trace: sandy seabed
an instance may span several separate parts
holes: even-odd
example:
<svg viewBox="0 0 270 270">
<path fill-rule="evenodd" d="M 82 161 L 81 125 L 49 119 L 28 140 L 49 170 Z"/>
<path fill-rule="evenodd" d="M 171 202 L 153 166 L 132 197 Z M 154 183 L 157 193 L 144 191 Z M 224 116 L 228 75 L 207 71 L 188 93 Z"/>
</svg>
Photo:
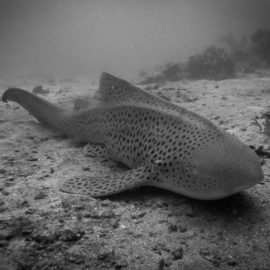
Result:
<svg viewBox="0 0 270 270">
<path fill-rule="evenodd" d="M 37 123 L 27 112 L 16 104 L 11 102 L 7 104 L 0 103 L 0 270 L 55 269 L 67 270 L 76 269 L 151 269 L 155 270 L 178 269 L 190 270 L 215 269 L 243 269 L 270 270 L 270 160 L 266 159 L 263 168 L 265 177 L 263 182 L 244 192 L 222 200 L 209 202 L 193 200 L 161 189 L 146 187 L 99 199 L 63 193 L 59 191 L 60 184 L 66 179 L 73 177 L 85 177 L 106 172 L 124 170 L 117 163 L 99 158 L 85 157 L 82 150 L 84 146 L 75 141 L 56 135 Z M 245 144 L 270 148 L 270 139 L 252 123 L 255 116 L 270 110 L 270 78 L 250 78 L 217 81 L 182 81 L 166 84 L 159 87 L 147 87 L 149 91 L 202 115 L 216 124 L 239 137 Z M 12 86 L 21 87 L 31 91 L 36 85 L 41 85 L 44 90 L 39 95 L 48 100 L 70 109 L 84 101 L 84 96 L 93 96 L 98 86 L 86 80 L 79 79 L 58 81 L 37 79 L 0 80 L 0 95 L 7 88 Z"/>
</svg>

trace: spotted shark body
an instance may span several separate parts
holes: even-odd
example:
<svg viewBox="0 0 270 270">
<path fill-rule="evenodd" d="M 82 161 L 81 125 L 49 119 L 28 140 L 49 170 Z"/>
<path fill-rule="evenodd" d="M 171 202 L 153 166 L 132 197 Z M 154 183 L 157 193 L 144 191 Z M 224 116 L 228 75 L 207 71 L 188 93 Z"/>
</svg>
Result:
<svg viewBox="0 0 270 270">
<path fill-rule="evenodd" d="M 95 107 L 77 112 L 67 112 L 25 90 L 15 88 L 7 89 L 2 98 L 3 101 L 15 101 L 26 109 L 37 119 L 52 129 L 63 134 L 71 135 L 80 140 L 94 144 L 93 153 L 98 152 L 124 164 L 131 169 L 127 171 L 86 179 L 70 179 L 62 185 L 61 190 L 66 192 L 82 194 L 97 197 L 113 194 L 139 186 L 147 185 L 160 187 L 196 199 L 210 200 L 223 198 L 248 188 L 262 181 L 263 175 L 259 160 L 252 150 L 241 142 L 234 136 L 222 130 L 203 117 L 142 90 L 121 79 L 115 77 L 107 73 L 103 73 L 100 82 L 100 87 L 97 93 L 98 103 Z"/>
</svg>

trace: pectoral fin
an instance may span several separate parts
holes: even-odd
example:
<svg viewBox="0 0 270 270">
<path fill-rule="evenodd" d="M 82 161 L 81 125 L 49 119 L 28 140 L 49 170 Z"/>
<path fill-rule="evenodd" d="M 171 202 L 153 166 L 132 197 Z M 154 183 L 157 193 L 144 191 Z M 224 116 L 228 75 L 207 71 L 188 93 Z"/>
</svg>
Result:
<svg viewBox="0 0 270 270">
<path fill-rule="evenodd" d="M 152 179 L 154 175 L 153 171 L 151 166 L 142 166 L 135 169 L 130 170 L 122 172 L 115 172 L 109 175 L 100 176 L 87 178 L 76 178 L 70 179 L 64 183 L 60 190 L 64 192 L 71 193 L 86 195 L 93 197 L 107 196 L 108 195 L 114 194 L 130 189 L 140 186 L 147 185 Z"/>
</svg>

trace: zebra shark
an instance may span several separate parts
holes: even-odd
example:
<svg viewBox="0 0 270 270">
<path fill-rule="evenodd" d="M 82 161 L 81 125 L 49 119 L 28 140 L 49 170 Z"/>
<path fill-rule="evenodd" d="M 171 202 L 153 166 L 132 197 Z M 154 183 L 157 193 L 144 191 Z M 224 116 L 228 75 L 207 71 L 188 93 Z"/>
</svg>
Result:
<svg viewBox="0 0 270 270">
<path fill-rule="evenodd" d="M 2 97 L 3 102 L 13 101 L 19 104 L 27 110 L 39 121 L 58 133 L 70 135 L 84 142 L 88 142 L 92 144 L 88 150 L 96 155 L 102 155 L 125 164 L 131 170 L 93 177 L 87 179 L 73 178 L 65 181 L 59 190 L 66 192 L 86 195 L 96 197 L 109 195 L 140 186 L 154 186 L 166 189 L 192 198 L 204 200 L 213 200 L 226 197 L 251 187 L 263 180 L 263 174 L 259 159 L 253 151 L 236 137 L 218 127 L 205 118 L 197 114 L 143 90 L 122 79 L 113 76 L 107 73 L 102 73 L 100 81 L 100 86 L 97 92 L 98 102 L 94 107 L 75 112 L 66 111 L 29 92 L 18 88 L 11 88 L 5 91 Z"/>
</svg>

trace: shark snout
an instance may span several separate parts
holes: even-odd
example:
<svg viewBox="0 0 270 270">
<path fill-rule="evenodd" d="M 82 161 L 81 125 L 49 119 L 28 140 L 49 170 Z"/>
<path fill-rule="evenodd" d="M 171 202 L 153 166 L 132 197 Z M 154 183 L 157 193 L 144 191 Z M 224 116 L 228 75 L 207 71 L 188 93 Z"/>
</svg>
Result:
<svg viewBox="0 0 270 270">
<path fill-rule="evenodd" d="M 231 188 L 233 193 L 240 192 L 238 191 L 244 190 L 253 186 L 259 183 L 263 180 L 263 172 L 261 166 L 260 160 L 257 156 L 252 150 L 245 146 L 245 148 L 242 153 L 240 162 L 238 162 L 238 167 L 235 167 L 236 174 L 235 175 L 233 183 Z"/>
</svg>

